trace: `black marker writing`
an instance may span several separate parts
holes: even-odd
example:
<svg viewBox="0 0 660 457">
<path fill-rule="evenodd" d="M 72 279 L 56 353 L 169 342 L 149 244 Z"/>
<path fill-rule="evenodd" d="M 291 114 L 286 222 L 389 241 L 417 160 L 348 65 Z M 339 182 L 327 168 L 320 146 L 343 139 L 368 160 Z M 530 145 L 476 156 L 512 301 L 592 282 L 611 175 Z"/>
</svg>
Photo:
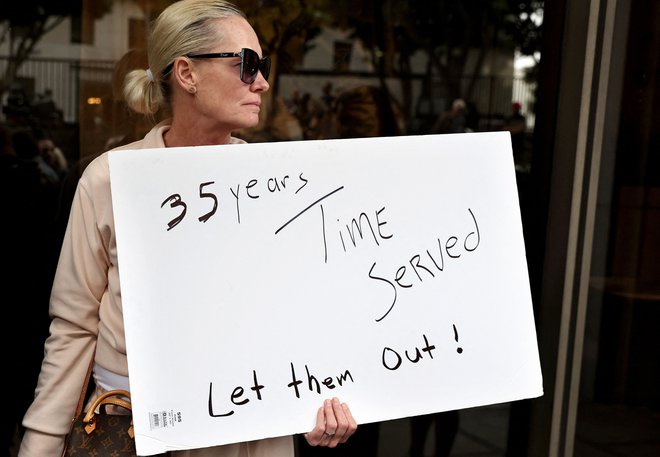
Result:
<svg viewBox="0 0 660 457">
<path fill-rule="evenodd" d="M 323 231 L 324 252 L 324 262 L 327 263 L 327 244 L 326 240 L 325 223 L 325 216 L 324 212 L 323 205 L 320 205 L 322 223 Z"/>
<path fill-rule="evenodd" d="M 245 393 L 244 387 L 238 386 L 235 387 L 230 396 L 230 400 L 234 405 L 241 406 L 246 404 L 251 400 L 248 398 L 242 398 Z M 213 406 L 213 383 L 211 382 L 209 387 L 208 410 L 210 417 L 227 417 L 234 414 L 234 410 L 221 414 L 215 414 Z M 255 393 L 257 400 L 262 400 L 261 390 L 266 386 L 259 384 L 256 371 L 253 369 L 253 386 L 249 388 Z"/>
<path fill-rule="evenodd" d="M 275 231 L 276 235 L 283 229 L 288 225 L 317 204 L 344 188 L 344 186 L 342 186 L 325 195 L 314 202 L 301 211 Z"/>
<path fill-rule="evenodd" d="M 350 379 L 351 382 L 354 382 L 353 377 L 349 370 L 345 370 L 341 375 L 334 377 L 326 377 L 321 381 L 314 375 L 310 373 L 310 370 L 306 364 L 305 367 L 307 378 L 307 389 L 311 392 L 316 392 L 318 395 L 322 393 L 321 385 L 322 385 L 331 390 L 337 387 L 335 384 L 335 378 L 338 385 L 341 386 Z M 297 378 L 296 375 L 294 364 L 290 362 L 292 381 L 286 386 L 294 389 L 296 398 L 300 398 L 300 391 L 299 386 L 304 382 Z"/>
<path fill-rule="evenodd" d="M 182 221 L 187 211 L 187 205 L 182 200 L 180 194 L 173 194 L 166 198 L 161 205 L 161 209 L 166 203 L 170 202 L 170 208 L 175 208 L 179 206 L 181 207 L 181 211 L 179 215 L 175 218 L 168 222 L 168 231 L 172 229 Z"/>
<path fill-rule="evenodd" d="M 385 210 L 385 206 L 377 210 L 371 218 L 366 212 L 361 212 L 357 218 L 352 218 L 349 223 L 345 223 L 345 231 L 351 244 L 356 248 L 359 240 L 372 239 L 376 246 L 380 246 L 380 240 L 384 240 L 392 238 L 394 234 L 388 233 L 384 233 L 382 227 L 386 225 L 387 221 L 383 220 L 381 215 Z M 328 252 L 325 219 L 323 211 L 323 207 L 321 207 L 322 215 L 322 227 L 325 257 L 325 261 L 327 264 Z M 339 238 L 344 252 L 347 252 L 347 247 L 343 233 L 344 231 L 341 227 L 338 231 Z M 339 224 L 341 224 L 340 219 L 336 219 Z"/>
<path fill-rule="evenodd" d="M 384 278 L 379 277 L 372 274 L 374 269 L 376 266 L 376 262 L 374 262 L 367 276 L 371 279 L 382 281 L 386 283 L 393 288 L 393 298 L 392 302 L 390 306 L 382 317 L 376 319 L 376 323 L 380 321 L 386 317 L 395 305 L 397 297 L 397 290 L 393 283 L 388 280 Z"/>
<path fill-rule="evenodd" d="M 267 187 L 270 192 L 281 191 L 281 190 L 286 188 L 286 180 L 290 178 L 288 177 L 290 176 L 286 175 L 278 182 L 277 178 L 269 178 L 267 183 Z"/>
<path fill-rule="evenodd" d="M 444 253 L 453 260 L 461 257 L 460 249 L 459 238 L 453 235 L 446 238 L 437 238 L 438 248 L 434 258 L 429 250 L 425 250 L 430 262 L 429 264 L 420 254 L 413 254 L 406 263 L 397 267 L 395 272 L 390 279 L 379 272 L 375 272 L 378 263 L 373 263 L 368 273 L 368 278 L 386 283 L 394 290 L 392 302 L 384 313 L 375 319 L 376 323 L 382 321 L 393 309 L 397 299 L 397 288 L 407 289 L 424 282 L 424 278 L 435 278 L 437 273 L 445 270 Z M 477 220 L 472 210 L 468 208 L 469 213 L 475 226 L 475 230 L 468 233 L 465 237 L 463 247 L 467 253 L 474 252 L 480 244 L 480 232 Z M 468 242 L 472 237 L 476 237 L 473 246 L 468 247 Z"/>
<path fill-rule="evenodd" d="M 295 194 L 298 194 L 299 191 L 307 185 L 308 181 L 307 179 L 303 177 L 303 173 L 301 172 L 299 176 L 300 181 L 304 183 L 295 191 Z"/>
<path fill-rule="evenodd" d="M 452 325 L 454 332 L 455 341 L 458 343 L 458 332 L 455 325 L 453 323 Z M 462 347 L 458 347 L 457 349 L 457 353 L 461 354 L 463 351 Z"/>
<path fill-rule="evenodd" d="M 414 348 L 414 356 L 411 357 L 408 350 L 404 350 L 404 355 L 408 361 L 414 364 L 418 363 L 423 359 L 425 354 L 433 360 L 433 355 L 432 351 L 437 347 L 429 343 L 427 336 L 423 334 L 424 345 L 420 350 L 419 346 Z M 382 352 L 382 363 L 385 368 L 392 371 L 397 370 L 402 365 L 403 359 L 397 350 L 387 347 L 385 347 Z"/>
<path fill-rule="evenodd" d="M 208 192 L 203 192 L 204 187 L 214 184 L 214 180 L 209 182 L 201 183 L 199 189 L 200 198 L 210 198 L 213 202 L 213 206 L 211 210 L 207 213 L 203 215 L 198 218 L 199 221 L 205 223 L 210 217 L 214 215 L 217 209 L 218 205 L 218 200 L 215 194 Z"/>
<path fill-rule="evenodd" d="M 236 200 L 236 205 L 237 221 L 240 225 L 240 212 L 239 199 L 240 185 L 239 183 L 236 187 L 236 192 L 234 192 L 234 189 L 230 187 L 231 192 L 234 196 Z"/>
</svg>

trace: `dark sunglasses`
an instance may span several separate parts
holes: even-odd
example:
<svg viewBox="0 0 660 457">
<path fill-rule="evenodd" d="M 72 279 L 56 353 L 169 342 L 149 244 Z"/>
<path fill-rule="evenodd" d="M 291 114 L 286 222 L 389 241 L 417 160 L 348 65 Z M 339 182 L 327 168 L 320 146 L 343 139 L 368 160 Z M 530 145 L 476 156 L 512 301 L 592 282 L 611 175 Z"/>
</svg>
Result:
<svg viewBox="0 0 660 457">
<path fill-rule="evenodd" d="M 191 58 L 224 58 L 241 57 L 240 76 L 241 81 L 247 84 L 251 84 L 256 80 L 259 70 L 267 81 L 270 71 L 271 61 L 268 56 L 260 59 L 258 55 L 254 50 L 248 48 L 244 48 L 238 53 L 213 53 L 191 54 L 186 54 L 186 57 Z"/>
</svg>

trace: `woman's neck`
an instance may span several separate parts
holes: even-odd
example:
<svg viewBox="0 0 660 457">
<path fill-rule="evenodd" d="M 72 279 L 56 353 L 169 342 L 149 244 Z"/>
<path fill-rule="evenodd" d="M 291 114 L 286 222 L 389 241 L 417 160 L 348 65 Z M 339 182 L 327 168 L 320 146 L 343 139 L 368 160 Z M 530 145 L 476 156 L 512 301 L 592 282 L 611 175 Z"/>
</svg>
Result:
<svg viewBox="0 0 660 457">
<path fill-rule="evenodd" d="M 212 126 L 202 121 L 192 121 L 187 119 L 173 118 L 171 127 L 164 135 L 164 142 L 167 147 L 198 146 L 206 145 L 229 144 L 231 137 L 231 131 L 220 128 L 216 125 Z"/>
</svg>

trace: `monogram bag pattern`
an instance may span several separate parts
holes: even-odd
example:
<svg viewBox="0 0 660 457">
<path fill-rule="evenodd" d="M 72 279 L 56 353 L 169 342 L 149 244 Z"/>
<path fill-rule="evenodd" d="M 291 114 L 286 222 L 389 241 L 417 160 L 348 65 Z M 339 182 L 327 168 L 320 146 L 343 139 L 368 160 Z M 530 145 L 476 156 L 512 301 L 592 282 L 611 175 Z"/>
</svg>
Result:
<svg viewBox="0 0 660 457">
<path fill-rule="evenodd" d="M 62 456 L 67 457 L 136 457 L 136 452 L 131 411 L 130 394 L 123 390 L 113 390 L 103 394 L 96 399 L 85 414 L 80 414 L 75 418 L 71 431 L 67 436 Z M 114 405 L 113 410 L 124 409 L 123 414 L 106 414 L 106 407 L 110 405 Z"/>
</svg>

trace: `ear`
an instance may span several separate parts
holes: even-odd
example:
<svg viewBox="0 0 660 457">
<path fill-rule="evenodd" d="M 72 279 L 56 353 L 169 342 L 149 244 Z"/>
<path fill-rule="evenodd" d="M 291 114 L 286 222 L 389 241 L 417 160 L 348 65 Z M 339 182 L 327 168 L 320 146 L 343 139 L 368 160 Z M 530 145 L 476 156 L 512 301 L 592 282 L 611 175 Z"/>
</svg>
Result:
<svg viewBox="0 0 660 457">
<path fill-rule="evenodd" d="M 172 73 L 174 80 L 179 87 L 186 91 L 191 87 L 195 86 L 197 80 L 197 76 L 194 70 L 192 62 L 189 58 L 182 56 L 175 59 L 173 65 Z"/>
</svg>

